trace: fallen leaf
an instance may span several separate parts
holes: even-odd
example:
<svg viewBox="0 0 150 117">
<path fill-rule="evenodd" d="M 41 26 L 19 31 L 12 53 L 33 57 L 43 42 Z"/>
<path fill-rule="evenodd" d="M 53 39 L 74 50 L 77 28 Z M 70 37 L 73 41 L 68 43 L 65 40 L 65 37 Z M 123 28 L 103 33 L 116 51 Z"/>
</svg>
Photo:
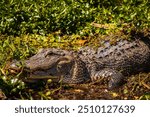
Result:
<svg viewBox="0 0 150 117">
<path fill-rule="evenodd" d="M 87 41 L 88 40 L 78 40 L 74 43 L 80 45 L 84 45 Z"/>
</svg>

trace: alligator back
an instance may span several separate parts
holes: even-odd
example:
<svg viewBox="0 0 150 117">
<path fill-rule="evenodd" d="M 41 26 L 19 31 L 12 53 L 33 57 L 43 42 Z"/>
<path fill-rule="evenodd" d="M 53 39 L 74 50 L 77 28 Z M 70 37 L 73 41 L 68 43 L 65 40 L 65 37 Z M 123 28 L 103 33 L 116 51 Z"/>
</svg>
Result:
<svg viewBox="0 0 150 117">
<path fill-rule="evenodd" d="M 122 40 L 118 41 L 114 44 L 110 44 L 110 42 L 108 41 L 104 42 L 103 46 L 96 49 L 94 49 L 90 47 L 85 47 L 83 48 L 79 51 L 81 59 L 89 65 L 90 65 L 91 62 L 94 61 L 96 62 L 99 68 L 99 69 L 108 68 L 117 70 L 121 72 L 125 75 L 130 75 L 144 70 L 150 66 L 150 61 L 149 63 L 150 57 L 150 51 L 149 44 L 145 41 L 138 39 L 134 40 L 130 40 L 132 41 L 126 40 Z"/>
</svg>

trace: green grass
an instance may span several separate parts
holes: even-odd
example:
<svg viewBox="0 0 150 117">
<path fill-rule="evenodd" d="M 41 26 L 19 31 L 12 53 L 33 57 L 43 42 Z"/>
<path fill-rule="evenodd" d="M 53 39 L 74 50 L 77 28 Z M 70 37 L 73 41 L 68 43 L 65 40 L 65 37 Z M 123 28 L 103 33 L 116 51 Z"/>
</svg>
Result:
<svg viewBox="0 0 150 117">
<path fill-rule="evenodd" d="M 23 1 L 17 0 L 0 0 L 0 12 L 1 10 L 0 17 L 0 33 L 6 33 L 10 35 L 17 35 L 31 33 L 36 33 L 44 35 L 50 33 L 57 31 L 61 31 L 63 35 L 64 34 L 71 34 L 76 33 L 84 35 L 86 34 L 98 32 L 98 28 L 91 27 L 91 23 L 93 22 L 101 24 L 106 24 L 111 23 L 116 24 L 120 26 L 125 23 L 129 23 L 134 26 L 140 28 L 144 28 L 149 26 L 150 17 L 149 0 L 110 0 L 112 1 L 106 0 L 58 0 L 21 0 Z M 100 28 L 99 32 L 104 32 Z"/>
</svg>

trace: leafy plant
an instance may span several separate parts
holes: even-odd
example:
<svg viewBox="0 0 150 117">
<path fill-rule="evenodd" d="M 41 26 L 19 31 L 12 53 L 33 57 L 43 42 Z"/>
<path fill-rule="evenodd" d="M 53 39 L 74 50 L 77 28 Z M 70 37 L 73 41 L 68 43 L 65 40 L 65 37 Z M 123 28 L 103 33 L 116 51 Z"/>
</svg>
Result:
<svg viewBox="0 0 150 117">
<path fill-rule="evenodd" d="M 23 1 L 17 0 L 1 0 L 0 3 L 0 12 L 1 10 L 0 17 L 0 33 L 12 35 L 13 34 L 17 35 L 31 33 L 36 33 L 44 35 L 55 31 L 59 31 L 59 30 L 64 34 L 71 34 L 76 33 L 80 34 L 83 30 L 88 29 L 90 33 L 91 31 L 95 33 L 97 29 L 94 28 L 89 25 L 93 22 L 94 22 L 102 24 L 109 23 L 115 23 L 118 25 L 125 23 L 130 23 L 136 26 L 137 27 L 148 27 L 149 25 L 150 15 L 149 4 L 150 4 L 148 0 L 122 0 L 124 1 L 116 0 L 109 1 L 107 0 L 52 0 L 21 0 Z"/>
</svg>

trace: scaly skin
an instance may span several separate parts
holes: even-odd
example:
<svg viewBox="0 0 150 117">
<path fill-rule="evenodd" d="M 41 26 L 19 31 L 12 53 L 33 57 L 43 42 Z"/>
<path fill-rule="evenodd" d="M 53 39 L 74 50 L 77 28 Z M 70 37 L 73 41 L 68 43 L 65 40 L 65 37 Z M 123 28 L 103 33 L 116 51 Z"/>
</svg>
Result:
<svg viewBox="0 0 150 117">
<path fill-rule="evenodd" d="M 56 76 L 61 76 L 61 78 L 62 82 L 67 83 L 83 83 L 87 81 L 94 81 L 99 79 L 103 77 L 103 78 L 107 78 L 109 79 L 108 88 L 113 89 L 121 85 L 123 82 L 126 76 L 128 76 L 148 69 L 150 65 L 150 51 L 149 40 L 145 38 L 146 39 L 139 40 L 141 39 L 137 39 L 130 41 L 121 39 L 118 41 L 113 45 L 110 44 L 109 41 L 104 42 L 103 46 L 96 49 L 94 49 L 91 47 L 86 47 L 82 48 L 77 52 L 49 48 L 47 49 L 43 49 L 43 50 L 39 52 L 28 60 L 26 60 L 24 65 L 30 72 L 30 79 L 33 79 L 32 75 L 37 76 L 35 75 L 41 76 L 41 78 L 47 75 Z M 10 68 L 14 68 L 14 63 Z"/>
</svg>

